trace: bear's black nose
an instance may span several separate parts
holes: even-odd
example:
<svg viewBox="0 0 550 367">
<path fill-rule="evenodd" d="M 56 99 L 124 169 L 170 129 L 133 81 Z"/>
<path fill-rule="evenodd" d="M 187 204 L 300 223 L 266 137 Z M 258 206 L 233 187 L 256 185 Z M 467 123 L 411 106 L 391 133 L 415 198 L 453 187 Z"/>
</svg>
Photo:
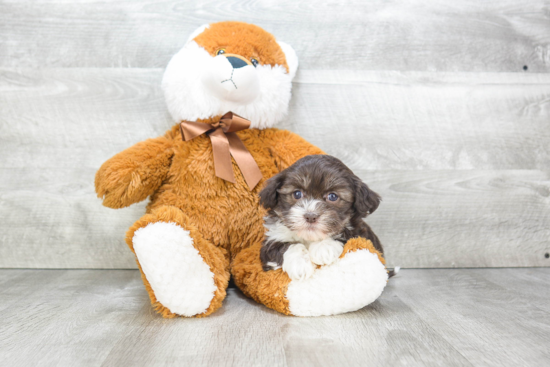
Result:
<svg viewBox="0 0 550 367">
<path fill-rule="evenodd" d="M 227 59 L 231 64 L 234 69 L 240 68 L 248 65 L 245 61 L 239 58 L 231 56 L 227 57 Z"/>
</svg>

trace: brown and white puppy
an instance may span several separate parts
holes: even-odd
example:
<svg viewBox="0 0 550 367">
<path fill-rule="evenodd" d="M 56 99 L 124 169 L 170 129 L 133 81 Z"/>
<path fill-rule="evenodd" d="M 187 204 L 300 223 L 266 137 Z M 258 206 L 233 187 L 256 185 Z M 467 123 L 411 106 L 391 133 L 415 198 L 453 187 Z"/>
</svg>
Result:
<svg viewBox="0 0 550 367">
<path fill-rule="evenodd" d="M 317 265 L 327 265 L 333 263 L 342 253 L 344 244 L 351 238 L 362 237 L 371 240 L 376 249 L 383 254 L 382 246 L 378 238 L 363 219 L 378 208 L 381 198 L 337 158 L 326 155 L 312 155 L 303 158 L 267 181 L 266 185 L 260 193 L 261 203 L 268 211 L 265 221 L 266 233 L 260 255 L 264 270 L 277 269 L 281 267 L 293 280 L 302 280 L 311 276 Z"/>
</svg>

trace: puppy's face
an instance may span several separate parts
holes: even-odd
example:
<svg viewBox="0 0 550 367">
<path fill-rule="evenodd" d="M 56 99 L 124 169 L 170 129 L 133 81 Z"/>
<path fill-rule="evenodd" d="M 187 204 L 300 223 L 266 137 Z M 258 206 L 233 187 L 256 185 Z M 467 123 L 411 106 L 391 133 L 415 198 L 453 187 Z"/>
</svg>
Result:
<svg viewBox="0 0 550 367">
<path fill-rule="evenodd" d="M 380 201 L 380 196 L 372 191 L 340 161 L 333 157 L 325 155 L 314 155 L 303 158 L 287 169 L 270 179 L 260 194 L 262 205 L 270 210 L 270 215 L 276 215 L 279 220 L 299 237 L 307 241 L 318 241 L 342 233 L 352 219 L 365 217 L 376 209 Z"/>
</svg>

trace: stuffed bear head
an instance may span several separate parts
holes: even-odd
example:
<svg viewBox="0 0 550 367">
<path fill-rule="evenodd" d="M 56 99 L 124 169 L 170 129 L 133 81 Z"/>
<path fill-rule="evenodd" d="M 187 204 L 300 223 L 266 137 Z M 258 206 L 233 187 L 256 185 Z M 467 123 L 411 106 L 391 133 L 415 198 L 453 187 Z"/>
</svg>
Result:
<svg viewBox="0 0 550 367">
<path fill-rule="evenodd" d="M 169 112 L 177 123 L 183 120 L 195 121 L 211 119 L 231 111 L 250 120 L 252 128 L 265 128 L 272 127 L 284 118 L 287 112 L 291 94 L 291 82 L 298 66 L 298 61 L 295 51 L 287 44 L 276 40 L 274 36 L 256 25 L 239 22 L 220 22 L 202 26 L 193 32 L 185 45 L 170 61 L 165 71 L 162 84 Z"/>
</svg>

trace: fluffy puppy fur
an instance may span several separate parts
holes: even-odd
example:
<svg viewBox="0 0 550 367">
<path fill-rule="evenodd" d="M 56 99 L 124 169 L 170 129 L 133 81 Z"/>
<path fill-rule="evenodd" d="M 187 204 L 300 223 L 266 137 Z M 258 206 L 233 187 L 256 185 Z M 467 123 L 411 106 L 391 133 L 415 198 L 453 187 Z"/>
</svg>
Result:
<svg viewBox="0 0 550 367">
<path fill-rule="evenodd" d="M 383 255 L 383 248 L 378 238 L 363 219 L 378 208 L 381 198 L 337 158 L 326 155 L 312 155 L 304 157 L 288 168 L 270 179 L 260 194 L 260 202 L 269 211 L 264 223 L 267 230 L 260 254 L 264 271 L 281 268 L 293 279 L 300 280 L 311 276 L 317 265 L 327 265 L 335 261 L 341 254 L 345 243 L 351 238 L 362 237 L 370 240 L 378 251 Z"/>
</svg>

